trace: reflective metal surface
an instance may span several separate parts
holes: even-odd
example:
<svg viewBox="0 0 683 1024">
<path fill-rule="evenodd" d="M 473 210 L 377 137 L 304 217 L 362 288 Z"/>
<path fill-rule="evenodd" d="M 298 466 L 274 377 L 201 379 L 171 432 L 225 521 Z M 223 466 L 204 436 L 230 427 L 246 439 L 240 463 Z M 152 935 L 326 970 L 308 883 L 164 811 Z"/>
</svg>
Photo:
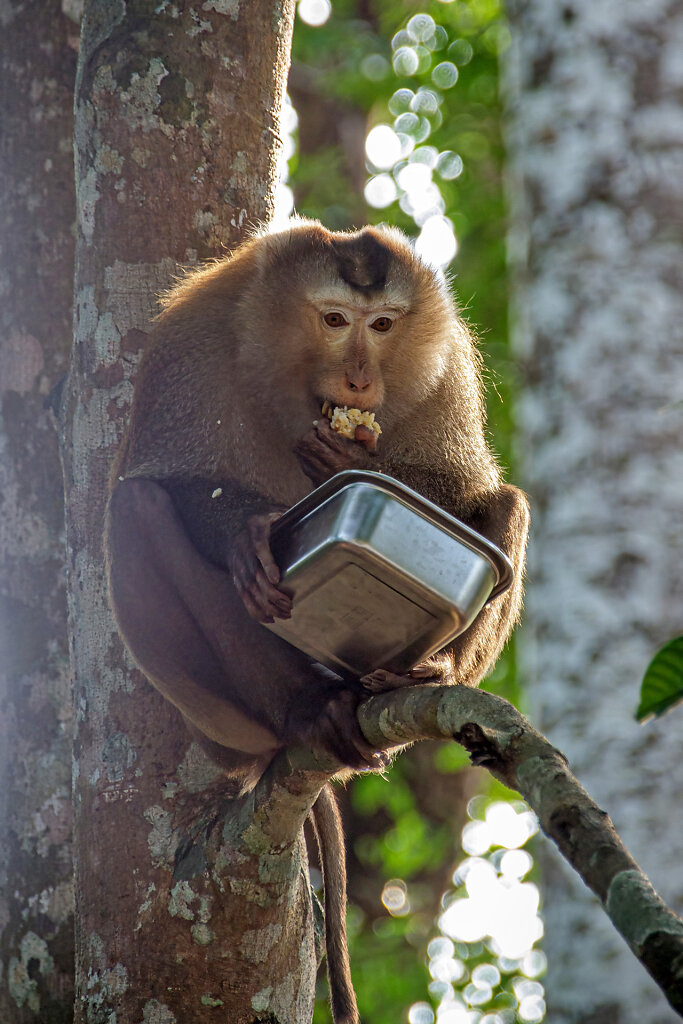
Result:
<svg viewBox="0 0 683 1024">
<path fill-rule="evenodd" d="M 270 544 L 282 574 L 281 586 L 294 596 L 291 619 L 271 623 L 267 628 L 331 668 L 360 675 L 381 667 L 401 674 L 447 644 L 470 625 L 486 602 L 508 587 L 513 576 L 510 562 L 496 546 L 401 483 L 378 473 L 349 471 L 337 475 L 292 508 L 274 526 Z"/>
</svg>

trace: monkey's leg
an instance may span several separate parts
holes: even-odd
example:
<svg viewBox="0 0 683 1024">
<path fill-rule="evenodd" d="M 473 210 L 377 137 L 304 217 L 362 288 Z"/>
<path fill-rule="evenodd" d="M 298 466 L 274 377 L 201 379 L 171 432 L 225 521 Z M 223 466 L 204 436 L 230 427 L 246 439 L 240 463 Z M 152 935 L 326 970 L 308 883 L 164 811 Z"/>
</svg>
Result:
<svg viewBox="0 0 683 1024">
<path fill-rule="evenodd" d="M 191 544 L 167 493 L 151 480 L 128 478 L 116 487 L 109 506 L 108 539 L 110 589 L 119 629 L 135 661 L 150 680 L 202 734 L 219 744 L 251 754 L 272 755 L 280 745 L 272 732 L 245 714 L 236 704 L 226 698 L 226 676 L 213 638 L 220 627 L 216 616 L 230 611 L 231 595 L 224 575 L 199 555 Z"/>
<path fill-rule="evenodd" d="M 264 756 L 264 766 L 278 748 L 298 741 L 330 752 L 345 765 L 358 769 L 377 766 L 380 762 L 362 734 L 355 711 L 363 692 L 359 686 L 353 687 L 267 631 L 249 617 L 229 573 L 205 559 L 194 547 L 167 491 L 150 479 L 130 478 L 119 483 L 110 501 L 108 539 L 110 589 L 119 629 L 137 664 L 165 697 L 177 706 L 196 730 L 216 744 L 248 754 Z"/>
</svg>

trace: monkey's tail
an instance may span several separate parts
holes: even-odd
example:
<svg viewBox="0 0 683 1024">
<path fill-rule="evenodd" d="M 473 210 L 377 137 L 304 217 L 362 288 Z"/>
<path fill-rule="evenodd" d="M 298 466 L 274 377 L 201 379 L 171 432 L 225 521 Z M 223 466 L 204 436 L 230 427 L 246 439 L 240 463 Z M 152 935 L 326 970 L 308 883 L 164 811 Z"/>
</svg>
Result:
<svg viewBox="0 0 683 1024">
<path fill-rule="evenodd" d="M 341 818 L 338 807 L 331 785 L 327 784 L 322 789 L 312 809 L 312 817 L 318 843 L 324 886 L 325 927 L 328 976 L 334 1024 L 360 1024 L 355 994 L 352 983 L 346 934 L 346 876 L 345 849 Z"/>
</svg>

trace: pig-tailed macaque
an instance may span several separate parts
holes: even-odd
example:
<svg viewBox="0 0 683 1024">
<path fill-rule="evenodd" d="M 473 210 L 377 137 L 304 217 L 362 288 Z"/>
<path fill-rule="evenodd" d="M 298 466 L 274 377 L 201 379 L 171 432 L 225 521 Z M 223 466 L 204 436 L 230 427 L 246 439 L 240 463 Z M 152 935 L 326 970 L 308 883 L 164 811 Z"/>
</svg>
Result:
<svg viewBox="0 0 683 1024">
<path fill-rule="evenodd" d="M 294 221 L 286 231 L 256 234 L 227 257 L 188 274 L 164 299 L 138 372 L 129 426 L 113 469 L 107 533 L 110 594 L 121 636 L 144 674 L 182 713 L 192 733 L 245 791 L 252 787 L 281 748 L 302 743 L 328 753 L 352 770 L 380 767 L 384 762 L 364 739 L 355 713 L 367 693 L 425 681 L 476 686 L 495 662 L 519 613 L 528 513 L 523 493 L 501 481 L 500 469 L 486 442 L 478 353 L 442 278 L 416 256 L 404 236 L 396 230 L 368 227 L 356 233 L 331 233 L 316 222 Z M 340 678 L 260 625 L 291 616 L 291 598 L 278 587 L 280 576 L 269 546 L 269 530 L 282 512 L 336 473 L 349 468 L 376 469 L 397 478 L 489 538 L 507 553 L 516 571 L 512 587 L 486 605 L 472 626 L 446 649 L 401 678 L 378 667 L 363 679 Z M 335 1024 L 356 1024 L 358 1019 L 344 941 L 344 882 L 338 870 L 329 869 L 325 887 L 336 899 L 327 903 L 328 962 Z M 373 413 L 382 432 L 362 421 L 347 436 L 333 429 L 322 406 Z M 342 843 L 329 786 L 316 806 L 322 820 L 322 846 Z"/>
</svg>

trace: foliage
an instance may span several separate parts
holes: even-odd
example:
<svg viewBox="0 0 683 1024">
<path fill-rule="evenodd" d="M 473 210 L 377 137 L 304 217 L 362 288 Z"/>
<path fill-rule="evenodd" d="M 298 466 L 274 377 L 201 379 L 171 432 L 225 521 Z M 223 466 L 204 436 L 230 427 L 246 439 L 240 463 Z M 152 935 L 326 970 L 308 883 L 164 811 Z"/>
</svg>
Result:
<svg viewBox="0 0 683 1024">
<path fill-rule="evenodd" d="M 683 700 L 683 635 L 671 641 L 658 651 L 648 666 L 641 685 L 640 702 L 635 714 L 637 720 L 642 721 L 653 716 L 660 716 Z"/>
</svg>

